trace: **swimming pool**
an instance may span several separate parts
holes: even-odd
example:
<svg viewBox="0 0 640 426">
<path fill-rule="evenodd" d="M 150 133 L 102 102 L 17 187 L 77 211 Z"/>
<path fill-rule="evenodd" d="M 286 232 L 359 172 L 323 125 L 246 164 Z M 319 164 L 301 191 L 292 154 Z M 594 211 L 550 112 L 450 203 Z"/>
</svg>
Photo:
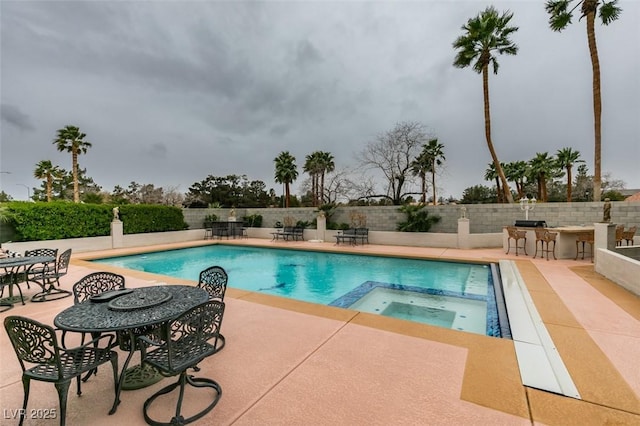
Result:
<svg viewBox="0 0 640 426">
<path fill-rule="evenodd" d="M 92 261 L 119 267 L 197 281 L 200 271 L 212 265 L 222 266 L 228 273 L 230 287 L 399 318 L 464 331 L 498 337 L 510 337 L 506 317 L 501 318 L 504 304 L 492 265 L 309 251 L 234 246 L 219 244 L 215 245 L 98 259 Z"/>
</svg>

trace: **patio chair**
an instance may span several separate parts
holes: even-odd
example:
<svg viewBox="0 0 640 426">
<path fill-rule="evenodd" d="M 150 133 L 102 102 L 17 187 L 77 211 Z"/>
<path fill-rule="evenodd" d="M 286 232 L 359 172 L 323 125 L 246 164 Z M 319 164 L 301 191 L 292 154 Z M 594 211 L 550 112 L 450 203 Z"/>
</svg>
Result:
<svg viewBox="0 0 640 426">
<path fill-rule="evenodd" d="M 199 281 L 197 287 L 202 288 L 208 292 L 211 300 L 215 300 L 224 301 L 224 296 L 226 291 L 228 279 L 228 275 L 222 267 L 218 266 L 212 266 L 200 272 L 199 277 Z"/>
<path fill-rule="evenodd" d="M 60 288 L 60 278 L 67 275 L 72 249 L 67 249 L 59 257 L 53 269 L 45 270 L 40 276 L 42 291 L 32 296 L 31 301 L 34 302 L 42 302 L 60 299 L 71 296 L 71 292 Z"/>
<path fill-rule="evenodd" d="M 24 393 L 23 407 L 20 413 L 20 425 L 22 425 L 25 417 L 29 395 L 30 385 L 31 380 L 50 382 L 54 384 L 58 394 L 59 404 L 60 425 L 64 426 L 66 421 L 66 411 L 68 390 L 72 379 L 76 378 L 77 386 L 77 394 L 81 396 L 81 385 L 80 376 L 84 373 L 94 369 L 98 366 L 108 362 L 112 364 L 115 391 L 117 379 L 117 353 L 110 350 L 112 344 L 113 336 L 105 335 L 84 345 L 70 349 L 59 346 L 57 337 L 53 328 L 49 326 L 28 318 L 17 316 L 8 316 L 4 321 L 5 328 L 20 363 L 23 372 L 22 377 Z M 103 339 L 108 340 L 105 346 L 100 346 L 98 342 Z"/>
<path fill-rule="evenodd" d="M 125 289 L 125 278 L 121 275 L 109 272 L 96 272 L 87 275 L 74 284 L 72 288 L 72 292 L 74 297 L 74 304 L 82 303 L 88 300 L 92 297 L 109 291 Z M 63 330 L 61 341 L 63 347 L 67 347 L 65 342 L 67 332 Z M 91 371 L 81 380 L 86 381 L 93 374 L 97 373 L 97 369 Z M 92 339 L 96 339 L 101 336 L 101 333 L 92 333 Z M 86 333 L 81 333 L 81 344 L 84 344 Z"/>
<path fill-rule="evenodd" d="M 165 376 L 180 376 L 176 382 L 159 390 L 145 401 L 143 407 L 143 413 L 146 422 L 151 425 L 182 425 L 191 423 L 203 417 L 213 409 L 220 399 L 222 393 L 221 386 L 215 381 L 209 378 L 195 377 L 187 373 L 188 369 L 195 367 L 203 360 L 217 352 L 216 346 L 223 317 L 224 309 L 224 303 L 216 300 L 211 300 L 195 307 L 163 326 L 160 343 L 143 336 L 137 338 L 141 341 L 142 353 L 141 361 L 159 370 Z M 215 394 L 206 407 L 195 414 L 185 418 L 182 412 L 182 403 L 187 385 L 197 388 L 210 388 L 215 390 Z M 149 408 L 156 398 L 170 392 L 179 387 L 179 393 L 174 416 L 168 421 L 159 421 L 152 418 L 149 414 Z M 199 395 L 188 391 L 187 396 L 203 398 Z M 147 347 L 154 349 L 146 351 Z M 213 339 L 213 343 L 208 342 Z"/>
<path fill-rule="evenodd" d="M 526 231 L 522 230 L 518 230 L 515 226 L 508 226 L 506 227 L 508 234 L 508 248 L 506 254 L 508 254 L 510 250 L 511 246 L 511 240 L 514 240 L 515 244 L 515 253 L 518 257 L 518 249 L 523 249 L 526 256 L 527 255 L 526 248 Z M 524 240 L 523 241 L 522 245 L 518 245 L 520 240 Z"/>
<path fill-rule="evenodd" d="M 5 268 L 0 268 L 0 297 L 4 296 L 4 288 L 14 285 L 13 278 L 12 274 Z M 3 301 L 0 305 L 0 313 L 8 310 L 13 307 L 13 303 L 10 301 Z M 25 304 L 23 295 L 20 286 L 16 285 L 20 294 L 20 298 L 23 305 Z"/>
<path fill-rule="evenodd" d="M 622 235 L 622 239 L 625 240 L 627 246 L 629 245 L 633 245 L 633 239 L 636 232 L 637 228 L 636 226 L 631 226 L 628 230 L 624 231 Z"/>
<path fill-rule="evenodd" d="M 202 288 L 209 293 L 209 300 L 217 300 L 223 303 L 228 281 L 228 275 L 222 267 L 218 266 L 212 266 L 200 272 L 199 281 L 197 287 Z M 225 337 L 220 333 L 217 340 L 217 351 L 221 350 L 226 345 Z"/>
<path fill-rule="evenodd" d="M 360 240 L 361 245 L 362 244 L 369 244 L 368 235 L 369 231 L 368 228 L 356 228 L 355 231 L 356 239 Z"/>
<path fill-rule="evenodd" d="M 36 277 L 40 277 L 44 272 L 55 268 L 55 261 L 49 263 L 37 265 L 33 265 L 26 270 L 25 275 L 25 279 L 27 288 L 30 288 L 29 281 Z M 44 248 L 36 248 L 38 249 L 25 250 L 24 257 L 51 256 L 57 259 L 58 253 L 58 249 Z"/>
</svg>

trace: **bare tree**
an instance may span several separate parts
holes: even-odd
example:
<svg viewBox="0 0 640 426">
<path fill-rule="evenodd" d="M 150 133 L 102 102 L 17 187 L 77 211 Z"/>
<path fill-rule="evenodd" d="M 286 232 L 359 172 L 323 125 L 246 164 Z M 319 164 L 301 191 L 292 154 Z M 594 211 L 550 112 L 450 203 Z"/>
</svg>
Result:
<svg viewBox="0 0 640 426">
<path fill-rule="evenodd" d="M 164 191 L 164 198 L 163 202 L 165 205 L 174 206 L 178 207 L 182 205 L 185 199 L 184 195 L 180 192 L 176 186 L 172 186 Z"/>
<path fill-rule="evenodd" d="M 428 133 L 424 125 L 417 122 L 400 122 L 393 129 L 377 136 L 374 141 L 370 142 L 361 154 L 360 162 L 364 168 L 381 170 L 386 180 L 387 190 L 385 194 L 371 194 L 370 197 L 388 198 L 394 205 L 400 205 L 405 197 L 410 194 L 419 194 L 419 192 L 405 192 L 405 185 L 412 182 L 411 165 L 419 154 L 422 146 L 435 136 Z"/>
</svg>

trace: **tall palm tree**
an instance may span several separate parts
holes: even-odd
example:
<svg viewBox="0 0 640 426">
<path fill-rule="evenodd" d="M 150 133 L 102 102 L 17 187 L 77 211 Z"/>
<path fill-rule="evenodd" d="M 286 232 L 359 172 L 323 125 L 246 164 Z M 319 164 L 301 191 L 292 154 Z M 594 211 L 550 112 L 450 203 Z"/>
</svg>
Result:
<svg viewBox="0 0 640 426">
<path fill-rule="evenodd" d="M 45 180 L 46 190 L 47 202 L 52 202 L 52 192 L 53 182 L 54 178 L 60 177 L 61 171 L 59 167 L 52 165 L 51 161 L 47 160 L 42 160 L 36 164 L 36 168 L 34 172 L 34 178 L 41 179 Z"/>
<path fill-rule="evenodd" d="M 572 148 L 568 147 L 557 151 L 556 155 L 558 167 L 565 169 L 567 174 L 567 202 L 572 202 L 572 168 L 574 164 L 579 163 L 584 163 L 584 161 L 579 159 L 580 155 L 580 151 L 574 151 Z"/>
<path fill-rule="evenodd" d="M 325 179 L 325 175 L 334 171 L 335 167 L 334 158 L 332 154 L 328 152 L 319 151 L 320 175 L 320 191 L 319 189 L 320 197 L 320 204 L 324 204 L 325 195 L 324 190 Z"/>
<path fill-rule="evenodd" d="M 297 167 L 295 163 L 295 158 L 287 151 L 283 151 L 274 159 L 275 165 L 275 180 L 277 183 L 281 183 L 285 185 L 285 206 L 288 208 L 290 204 L 290 184 L 297 179 L 298 175 Z"/>
<path fill-rule="evenodd" d="M 595 34 L 595 19 L 598 9 L 602 23 L 606 25 L 618 19 L 622 9 L 617 6 L 617 0 L 603 1 L 601 5 L 599 0 L 548 0 L 545 5 L 546 11 L 550 14 L 549 23 L 551 29 L 558 32 L 562 31 L 570 24 L 575 10 L 580 6 L 581 14 L 580 19 L 586 17 L 587 36 L 592 68 L 592 81 L 594 124 L 594 160 L 593 201 L 600 201 L 602 181 L 601 168 L 601 114 L 602 110 L 601 101 L 600 74 L 600 67 Z M 575 1 L 575 5 L 570 9 L 571 4 Z"/>
<path fill-rule="evenodd" d="M 72 153 L 73 195 L 75 204 L 80 201 L 79 195 L 78 174 L 78 155 L 86 153 L 88 149 L 92 146 L 90 142 L 84 140 L 87 134 L 80 132 L 79 127 L 69 125 L 57 131 L 57 137 L 53 142 L 57 147 L 60 152 L 66 151 Z"/>
<path fill-rule="evenodd" d="M 454 41 L 453 47 L 458 50 L 453 65 L 459 68 L 465 68 L 472 65 L 473 70 L 482 75 L 483 83 L 485 127 L 485 136 L 492 159 L 501 182 L 505 198 L 509 203 L 513 203 L 513 197 L 511 193 L 505 176 L 494 148 L 491 136 L 491 128 L 488 75 L 490 63 L 496 75 L 499 67 L 495 54 L 502 54 L 517 55 L 518 47 L 508 37 L 518 29 L 518 27 L 508 26 L 514 14 L 507 11 L 499 15 L 496 9 L 490 6 L 477 16 L 468 20 L 461 28 L 465 33 Z"/>
</svg>

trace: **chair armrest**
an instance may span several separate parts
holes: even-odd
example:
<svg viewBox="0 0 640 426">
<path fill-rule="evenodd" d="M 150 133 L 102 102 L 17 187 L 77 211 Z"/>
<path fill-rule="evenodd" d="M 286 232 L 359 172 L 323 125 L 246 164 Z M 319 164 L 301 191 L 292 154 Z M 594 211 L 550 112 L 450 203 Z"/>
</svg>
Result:
<svg viewBox="0 0 640 426">
<path fill-rule="evenodd" d="M 104 339 L 108 340 L 107 346 L 106 344 L 105 349 L 110 349 L 113 347 L 114 335 L 112 334 L 101 334 L 101 335 L 91 340 L 80 346 L 69 348 L 62 347 L 61 350 L 68 352 L 72 352 L 85 349 L 90 346 L 96 348 L 94 347 L 99 347 L 98 342 Z"/>
</svg>

